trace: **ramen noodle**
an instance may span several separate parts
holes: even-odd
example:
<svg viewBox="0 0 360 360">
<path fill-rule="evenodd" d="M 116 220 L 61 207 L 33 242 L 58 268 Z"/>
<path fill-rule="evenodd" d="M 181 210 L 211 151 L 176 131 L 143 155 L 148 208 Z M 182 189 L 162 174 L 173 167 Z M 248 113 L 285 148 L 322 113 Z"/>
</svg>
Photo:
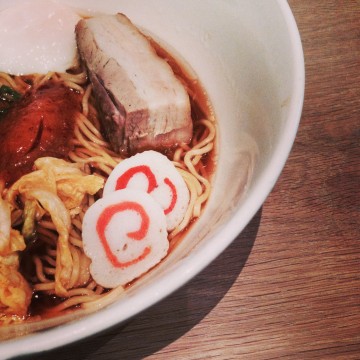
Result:
<svg viewBox="0 0 360 360">
<path fill-rule="evenodd" d="M 85 71 L 81 70 L 64 73 L 49 73 L 45 75 L 13 76 L 0 72 L 0 86 L 4 85 L 22 94 L 39 89 L 48 84 L 62 84 L 81 97 L 81 109 L 75 113 L 75 123 L 71 143 L 71 149 L 64 160 L 50 157 L 40 158 L 35 161 L 35 169 L 9 186 L 1 185 L 1 193 L 0 216 L 11 221 L 11 238 L 8 233 L 10 229 L 0 229 L 0 239 L 7 236 L 11 243 L 0 247 L 0 307 L 2 323 L 6 324 L 40 317 L 57 315 L 77 308 L 96 309 L 100 302 L 105 305 L 120 296 L 128 285 L 120 286 L 110 289 L 102 286 L 93 279 L 89 270 L 91 261 L 84 251 L 82 232 L 83 219 L 87 211 L 102 195 L 104 183 L 117 165 L 124 161 L 124 157 L 113 151 L 110 145 L 102 135 L 101 124 L 95 104 L 93 90 Z M 188 204 L 181 219 L 169 232 L 167 238 L 169 242 L 167 253 L 170 253 L 191 223 L 200 216 L 209 197 L 211 190 L 210 177 L 211 177 L 216 128 L 208 103 L 200 104 L 198 100 L 205 97 L 199 85 L 188 82 L 183 74 L 178 74 L 186 85 L 191 100 L 194 129 L 191 144 L 185 145 L 181 144 L 165 153 L 187 186 L 189 197 Z M 5 269 L 11 269 L 14 278 L 11 283 Z M 11 288 L 13 290 L 10 297 L 6 298 L 5 292 Z M 169 63 L 173 61 L 169 56 Z M 3 264 L 12 264 L 7 267 Z"/>
</svg>

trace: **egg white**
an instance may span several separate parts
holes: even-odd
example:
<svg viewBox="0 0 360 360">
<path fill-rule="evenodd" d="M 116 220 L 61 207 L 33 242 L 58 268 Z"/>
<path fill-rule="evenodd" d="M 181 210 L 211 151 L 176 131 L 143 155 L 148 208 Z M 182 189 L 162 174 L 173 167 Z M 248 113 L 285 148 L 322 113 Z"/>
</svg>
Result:
<svg viewBox="0 0 360 360">
<path fill-rule="evenodd" d="M 59 4 L 50 0 L 33 0 L 12 6 L 0 12 L 0 71 L 15 75 L 23 75 L 35 73 L 43 74 L 52 71 L 63 72 L 77 63 L 77 52 L 75 34 L 75 25 L 80 20 L 80 16 L 70 8 Z"/>
</svg>

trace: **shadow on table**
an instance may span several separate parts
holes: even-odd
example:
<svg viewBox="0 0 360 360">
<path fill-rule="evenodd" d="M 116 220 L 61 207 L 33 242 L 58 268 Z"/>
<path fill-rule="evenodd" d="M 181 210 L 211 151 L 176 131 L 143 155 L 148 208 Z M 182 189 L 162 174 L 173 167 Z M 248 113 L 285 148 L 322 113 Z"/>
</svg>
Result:
<svg viewBox="0 0 360 360">
<path fill-rule="evenodd" d="M 245 229 L 220 256 L 190 282 L 168 297 L 137 316 L 125 325 L 117 326 L 89 338 L 61 348 L 28 357 L 16 358 L 25 360 L 30 359 L 44 360 L 49 359 L 55 360 L 78 359 L 101 359 L 101 360 L 118 358 L 135 360 L 142 359 L 158 351 L 182 336 L 203 319 L 221 300 L 239 276 L 248 258 L 256 238 L 261 219 L 261 208 Z"/>
</svg>

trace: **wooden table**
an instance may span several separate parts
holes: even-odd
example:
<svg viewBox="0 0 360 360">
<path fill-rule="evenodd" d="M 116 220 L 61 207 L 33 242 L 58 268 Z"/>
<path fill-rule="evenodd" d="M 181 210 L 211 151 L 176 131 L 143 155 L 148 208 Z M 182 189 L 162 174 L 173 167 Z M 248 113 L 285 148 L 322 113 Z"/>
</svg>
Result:
<svg viewBox="0 0 360 360">
<path fill-rule="evenodd" d="M 293 150 L 279 181 L 264 205 L 245 230 L 216 261 L 187 285 L 163 301 L 138 316 L 125 326 L 118 327 L 90 339 L 35 357 L 41 359 L 204 359 L 360 359 L 360 146 L 360 0 L 335 1 L 291 0 L 289 3 L 295 15 L 302 38 L 306 61 L 306 92 L 302 120 Z"/>
</svg>

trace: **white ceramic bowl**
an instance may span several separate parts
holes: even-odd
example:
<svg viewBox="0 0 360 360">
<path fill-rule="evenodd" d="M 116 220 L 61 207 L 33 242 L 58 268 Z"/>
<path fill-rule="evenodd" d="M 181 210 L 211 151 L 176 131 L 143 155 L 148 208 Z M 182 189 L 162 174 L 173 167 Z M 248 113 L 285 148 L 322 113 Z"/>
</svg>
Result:
<svg viewBox="0 0 360 360">
<path fill-rule="evenodd" d="M 204 214 L 181 244 L 161 266 L 129 290 L 126 296 L 106 308 L 79 318 L 70 317 L 61 320 L 64 324 L 51 327 L 43 331 L 0 342 L 0 357 L 4 358 L 49 349 L 78 340 L 126 320 L 165 297 L 191 279 L 220 254 L 244 228 L 264 202 L 280 174 L 293 144 L 301 114 L 304 91 L 304 63 L 300 37 L 292 14 L 285 0 L 265 1 L 261 0 L 109 0 L 101 2 L 94 0 L 62 0 L 70 5 L 88 10 L 110 13 L 123 12 L 136 24 L 160 40 L 187 61 L 198 76 L 206 90 L 213 105 L 218 123 L 218 164 L 211 197 Z M 28 330 L 26 326 L 6 330 L 12 337 Z M 10 1 L 3 0 L 0 6 L 6 6 Z M 54 323 L 39 323 L 40 328 Z"/>
</svg>

